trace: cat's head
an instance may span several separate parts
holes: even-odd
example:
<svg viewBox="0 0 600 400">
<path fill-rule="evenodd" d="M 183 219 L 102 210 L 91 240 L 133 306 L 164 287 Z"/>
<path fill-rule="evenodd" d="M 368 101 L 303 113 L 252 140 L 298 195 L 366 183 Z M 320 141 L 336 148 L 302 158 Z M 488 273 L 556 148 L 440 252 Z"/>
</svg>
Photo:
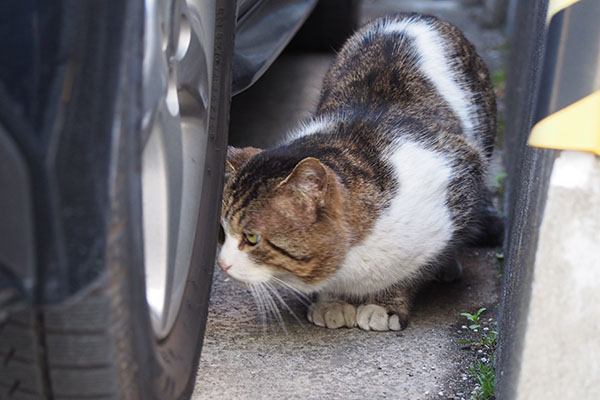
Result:
<svg viewBox="0 0 600 400">
<path fill-rule="evenodd" d="M 280 280 L 304 291 L 314 290 L 337 270 L 348 249 L 348 235 L 343 216 L 344 200 L 343 188 L 334 172 L 316 158 L 295 155 L 279 150 L 262 151 L 255 148 L 234 149 L 230 147 L 228 151 L 221 220 L 225 236 L 218 258 L 219 266 L 237 281 L 252 284 Z"/>
</svg>

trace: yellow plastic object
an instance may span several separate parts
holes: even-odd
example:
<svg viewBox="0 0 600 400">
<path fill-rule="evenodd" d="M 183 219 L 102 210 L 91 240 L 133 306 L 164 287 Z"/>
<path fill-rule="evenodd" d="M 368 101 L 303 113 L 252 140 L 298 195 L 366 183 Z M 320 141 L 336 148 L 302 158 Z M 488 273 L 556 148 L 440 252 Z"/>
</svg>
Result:
<svg viewBox="0 0 600 400">
<path fill-rule="evenodd" d="M 580 100 L 539 121 L 532 129 L 528 144 L 537 147 L 583 151 L 592 152 L 600 156 L 600 91 L 596 91 Z"/>
<path fill-rule="evenodd" d="M 561 10 L 566 8 L 579 1 L 581 0 L 550 0 L 548 4 L 547 17 L 546 25 L 547 23 L 547 26 L 553 16 Z"/>
</svg>

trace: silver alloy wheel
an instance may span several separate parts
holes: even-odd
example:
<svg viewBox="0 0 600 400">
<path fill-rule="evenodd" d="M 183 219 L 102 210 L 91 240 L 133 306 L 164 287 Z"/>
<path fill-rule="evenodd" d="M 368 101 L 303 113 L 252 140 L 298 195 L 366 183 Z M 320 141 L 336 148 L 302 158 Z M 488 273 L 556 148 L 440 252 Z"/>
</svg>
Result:
<svg viewBox="0 0 600 400">
<path fill-rule="evenodd" d="M 146 284 L 146 295 L 150 310 L 152 323 L 156 337 L 161 340 L 169 334 L 179 310 L 189 270 L 194 241 L 202 239 L 196 229 L 205 165 L 208 136 L 208 117 L 210 108 L 215 22 L 215 2 L 200 0 L 146 0 L 143 72 L 143 119 L 142 180 L 144 253 Z"/>
</svg>

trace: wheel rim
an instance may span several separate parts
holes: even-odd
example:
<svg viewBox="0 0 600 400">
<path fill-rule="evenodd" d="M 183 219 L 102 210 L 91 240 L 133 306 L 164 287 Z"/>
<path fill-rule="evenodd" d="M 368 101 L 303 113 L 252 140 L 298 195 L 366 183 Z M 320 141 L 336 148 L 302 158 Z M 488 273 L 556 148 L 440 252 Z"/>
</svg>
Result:
<svg viewBox="0 0 600 400">
<path fill-rule="evenodd" d="M 192 251 L 197 237 L 197 223 L 206 158 L 212 75 L 215 10 L 214 2 L 171 0 L 146 0 L 143 72 L 142 171 L 142 190 L 144 255 L 146 294 L 155 335 L 160 339 L 168 336 L 180 308 L 190 266 Z"/>
</svg>

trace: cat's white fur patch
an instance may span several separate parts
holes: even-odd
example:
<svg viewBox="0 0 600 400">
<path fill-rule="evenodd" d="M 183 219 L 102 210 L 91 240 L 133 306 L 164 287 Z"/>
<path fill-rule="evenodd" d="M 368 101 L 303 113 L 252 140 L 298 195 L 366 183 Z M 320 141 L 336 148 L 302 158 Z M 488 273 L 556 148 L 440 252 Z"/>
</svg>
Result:
<svg viewBox="0 0 600 400">
<path fill-rule="evenodd" d="M 446 53 L 444 39 L 434 26 L 423 20 L 408 17 L 404 19 L 387 18 L 381 23 L 376 24 L 371 30 L 365 32 L 365 37 L 374 33 L 397 34 L 404 34 L 412 39 L 418 56 L 420 70 L 434 85 L 439 93 L 447 102 L 460 120 L 465 134 L 472 143 L 477 143 L 474 130 L 477 122 L 472 119 L 477 115 L 477 107 L 470 95 L 470 91 L 462 88 L 460 83 L 456 79 L 457 69 L 451 67 L 454 62 Z"/>
<path fill-rule="evenodd" d="M 321 116 L 302 123 L 298 128 L 287 135 L 285 142 L 290 142 L 294 140 L 305 136 L 314 134 L 319 133 L 327 133 L 333 130 L 333 128 L 335 125 L 335 121 L 330 118 L 326 116 Z"/>
<path fill-rule="evenodd" d="M 375 223 L 371 233 L 359 244 L 349 251 L 341 267 L 335 274 L 320 285 L 316 290 L 349 295 L 362 296 L 375 293 L 388 288 L 392 283 L 420 278 L 422 267 L 435 259 L 451 240 L 453 232 L 453 226 L 450 214 L 446 204 L 446 190 L 452 171 L 442 156 L 411 142 L 405 142 L 392 149 L 388 162 L 393 166 L 399 185 L 398 190 L 389 207 L 382 214 Z"/>
<path fill-rule="evenodd" d="M 231 267 L 227 270 L 227 274 L 236 280 L 251 284 L 267 282 L 271 279 L 271 271 L 266 267 L 255 264 L 248 256 L 245 252 L 241 251 L 238 247 L 241 239 L 233 236 L 226 232 L 225 236 L 225 240 L 221 248 L 218 258 L 218 262 Z"/>
</svg>

